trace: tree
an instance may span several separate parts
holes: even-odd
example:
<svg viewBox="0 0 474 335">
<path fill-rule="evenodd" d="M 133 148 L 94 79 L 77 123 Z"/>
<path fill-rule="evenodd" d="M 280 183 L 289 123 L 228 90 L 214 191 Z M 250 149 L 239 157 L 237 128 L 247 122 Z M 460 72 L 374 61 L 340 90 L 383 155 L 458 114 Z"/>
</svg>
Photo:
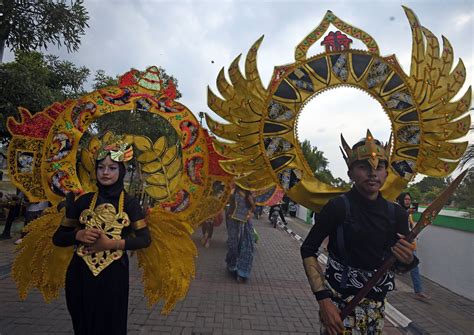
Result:
<svg viewBox="0 0 474 335">
<path fill-rule="evenodd" d="M 317 172 L 321 172 L 327 169 L 328 163 L 329 163 L 323 152 L 318 150 L 316 146 L 311 146 L 310 140 L 304 140 L 301 144 L 301 149 L 305 158 L 313 173 Z"/>
<path fill-rule="evenodd" d="M 471 143 L 468 147 L 466 151 L 462 157 L 461 156 L 459 168 L 462 169 L 466 166 L 468 167 L 474 165 L 474 144 Z M 470 128 L 471 131 L 474 130 L 474 124 L 472 124 Z M 472 107 L 470 110 L 474 110 Z"/>
<path fill-rule="evenodd" d="M 414 186 L 410 186 L 410 187 L 403 191 L 410 193 L 412 200 L 412 202 L 417 202 L 419 203 L 422 199 L 422 195 L 418 188 Z"/>
<path fill-rule="evenodd" d="M 460 185 L 458 187 L 455 193 L 454 198 L 456 205 L 460 208 L 466 209 L 469 208 L 474 209 L 474 168 L 470 168 L 468 174 L 464 178 Z"/>
<path fill-rule="evenodd" d="M 68 4 L 65 0 L 51 1 L 53 0 L 3 0 L 0 4 L 0 11 L 3 15 L 0 18 L 0 64 L 3 59 L 3 53 L 5 45 L 13 51 L 31 51 L 41 49 L 47 49 L 49 43 L 60 46 L 64 44 L 69 52 L 78 50 L 81 37 L 84 33 L 89 17 L 82 0 L 70 0 Z"/>
<path fill-rule="evenodd" d="M 134 111 L 125 110 L 107 114 L 98 119 L 89 127 L 90 131 L 85 133 L 81 141 L 88 142 L 90 136 L 97 134 L 102 135 L 108 131 L 112 131 L 116 133 L 138 134 L 149 137 L 154 143 L 160 136 L 166 136 L 169 144 L 174 144 L 178 142 L 178 135 L 175 130 L 167 120 L 159 115 L 149 112 L 132 110 Z"/>
<path fill-rule="evenodd" d="M 16 53 L 14 62 L 0 64 L 0 135 L 4 143 L 9 141 L 10 135 L 6 128 L 6 121 L 9 116 L 18 116 L 17 108 L 20 106 L 26 108 L 33 114 L 42 110 L 49 105 L 56 101 L 62 101 L 69 98 L 76 98 L 85 93 L 83 85 L 86 81 L 90 71 L 85 67 L 78 67 L 71 62 L 59 60 L 57 56 L 45 56 L 38 52 L 28 52 L 20 51 Z"/>
<path fill-rule="evenodd" d="M 340 178 L 334 178 L 328 167 L 329 162 L 322 151 L 318 150 L 316 146 L 311 146 L 309 140 L 304 140 L 301 144 L 301 149 L 306 160 L 308 164 L 313 172 L 314 176 L 321 181 L 332 185 L 337 187 L 348 188 L 350 184 L 346 182 Z"/>
<path fill-rule="evenodd" d="M 421 194 L 423 194 L 431 191 L 434 189 L 444 189 L 448 186 L 448 182 L 445 178 L 425 177 L 419 182 L 412 185 L 412 186 L 417 187 Z"/>
<path fill-rule="evenodd" d="M 118 77 L 113 78 L 113 77 L 106 74 L 105 71 L 100 69 L 101 70 L 97 70 L 94 76 L 93 85 L 93 89 L 95 90 L 103 88 L 109 86 L 114 86 L 118 85 L 119 79 Z"/>
</svg>

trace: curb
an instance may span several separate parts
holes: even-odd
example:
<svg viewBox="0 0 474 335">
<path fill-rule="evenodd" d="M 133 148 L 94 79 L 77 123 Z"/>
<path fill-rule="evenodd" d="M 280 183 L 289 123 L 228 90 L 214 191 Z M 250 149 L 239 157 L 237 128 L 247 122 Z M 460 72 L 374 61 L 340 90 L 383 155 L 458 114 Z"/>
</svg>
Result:
<svg viewBox="0 0 474 335">
<path fill-rule="evenodd" d="M 386 317 L 388 321 L 392 323 L 395 327 L 401 330 L 407 334 L 420 335 L 425 334 L 414 322 L 399 311 L 395 307 L 386 301 L 385 306 Z M 281 229 L 285 231 L 297 241 L 302 244 L 304 239 L 278 220 L 278 224 Z M 318 260 L 323 264 L 327 264 L 327 256 L 323 254 L 319 254 Z"/>
</svg>

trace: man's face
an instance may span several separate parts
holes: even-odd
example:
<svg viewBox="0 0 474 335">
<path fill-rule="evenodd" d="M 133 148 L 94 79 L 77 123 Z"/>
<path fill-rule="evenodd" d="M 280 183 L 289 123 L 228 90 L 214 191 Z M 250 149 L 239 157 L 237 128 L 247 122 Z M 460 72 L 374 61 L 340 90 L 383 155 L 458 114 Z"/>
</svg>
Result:
<svg viewBox="0 0 474 335">
<path fill-rule="evenodd" d="M 376 198 L 387 177 L 386 162 L 380 161 L 376 169 L 375 169 L 366 161 L 357 161 L 351 168 L 348 172 L 349 176 L 361 194 L 367 198 L 372 199 Z"/>
</svg>

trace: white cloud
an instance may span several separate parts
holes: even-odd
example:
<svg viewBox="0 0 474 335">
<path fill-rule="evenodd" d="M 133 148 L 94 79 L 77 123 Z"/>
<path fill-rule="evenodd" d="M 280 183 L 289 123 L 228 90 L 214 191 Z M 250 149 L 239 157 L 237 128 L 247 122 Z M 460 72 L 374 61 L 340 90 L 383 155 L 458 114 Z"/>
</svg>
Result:
<svg viewBox="0 0 474 335">
<path fill-rule="evenodd" d="M 474 16 L 474 13 L 472 12 L 468 13 L 463 13 L 459 15 L 455 18 L 455 26 L 458 31 L 463 29 L 470 24 L 471 24 Z"/>
</svg>

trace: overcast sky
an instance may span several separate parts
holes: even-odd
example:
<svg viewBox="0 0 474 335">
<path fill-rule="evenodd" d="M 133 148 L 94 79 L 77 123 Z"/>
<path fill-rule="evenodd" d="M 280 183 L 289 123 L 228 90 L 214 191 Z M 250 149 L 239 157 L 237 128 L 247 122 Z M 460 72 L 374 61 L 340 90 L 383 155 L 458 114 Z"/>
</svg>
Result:
<svg viewBox="0 0 474 335">
<path fill-rule="evenodd" d="M 223 67 L 227 68 L 235 57 L 241 53 L 245 56 L 249 48 L 262 35 L 266 35 L 258 53 L 257 63 L 263 84 L 267 86 L 275 66 L 294 62 L 294 47 L 319 24 L 327 10 L 331 10 L 342 20 L 369 33 L 377 41 L 382 57 L 395 53 L 405 72 L 409 72 L 411 47 L 411 32 L 401 4 L 413 9 L 423 26 L 428 27 L 440 40 L 442 35 L 448 38 L 453 47 L 455 60 L 462 58 L 467 70 L 467 80 L 462 93 L 473 83 L 474 45 L 474 4 L 473 0 L 429 1 L 425 0 L 401 2 L 397 1 L 257 1 L 170 1 L 86 0 L 85 4 L 90 16 L 89 26 L 79 51 L 71 54 L 53 46 L 48 52 L 94 70 L 103 69 L 110 75 L 122 74 L 133 67 L 142 70 L 151 65 L 162 66 L 179 81 L 179 88 L 183 96 L 180 101 L 196 114 L 201 111 L 212 113 L 207 106 L 206 89 L 208 85 L 217 93 L 215 82 L 219 70 Z M 346 168 L 339 151 L 339 135 L 342 131 L 348 142 L 352 143 L 365 135 L 365 130 L 368 126 L 377 138 L 388 141 L 390 123 L 377 102 L 361 91 L 349 88 L 333 90 L 318 96 L 301 112 L 299 124 L 299 137 L 301 141 L 308 139 L 321 150 L 330 161 L 330 168 L 336 176 L 345 177 Z M 7 52 L 5 62 L 14 57 Z M 319 48 L 314 48 L 313 54 L 321 52 Z"/>
</svg>

